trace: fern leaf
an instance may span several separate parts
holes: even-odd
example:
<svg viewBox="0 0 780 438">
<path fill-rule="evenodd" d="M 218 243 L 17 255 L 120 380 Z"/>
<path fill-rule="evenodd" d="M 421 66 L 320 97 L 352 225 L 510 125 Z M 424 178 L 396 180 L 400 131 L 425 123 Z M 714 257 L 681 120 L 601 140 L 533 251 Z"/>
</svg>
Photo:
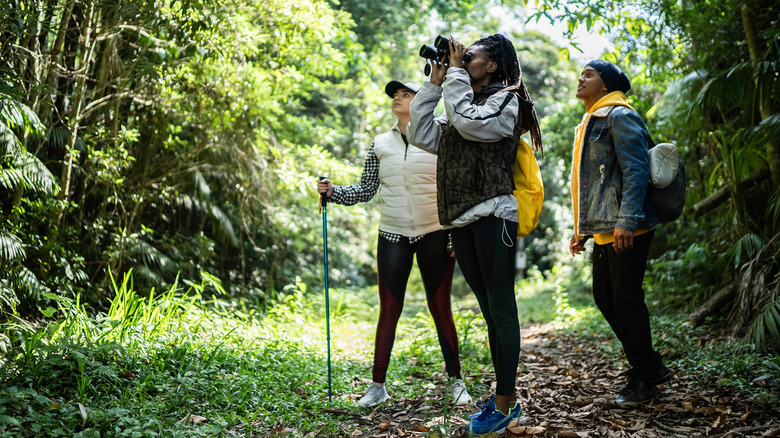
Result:
<svg viewBox="0 0 780 438">
<path fill-rule="evenodd" d="M 4 264 L 11 262 L 24 260 L 26 257 L 26 253 L 23 247 L 22 241 L 14 234 L 0 230 L 0 261 Z"/>
<path fill-rule="evenodd" d="M 23 149 L 23 148 L 16 135 L 11 128 L 0 119 L 0 156 L 14 156 L 20 153 Z"/>
</svg>

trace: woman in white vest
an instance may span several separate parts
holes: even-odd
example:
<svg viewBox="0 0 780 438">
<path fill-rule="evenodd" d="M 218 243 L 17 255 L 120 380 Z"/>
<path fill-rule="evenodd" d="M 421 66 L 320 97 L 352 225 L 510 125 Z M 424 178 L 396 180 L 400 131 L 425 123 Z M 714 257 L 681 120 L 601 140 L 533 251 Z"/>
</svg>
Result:
<svg viewBox="0 0 780 438">
<path fill-rule="evenodd" d="M 407 282 L 415 254 L 425 289 L 428 306 L 434 320 L 447 371 L 452 383 L 448 390 L 457 405 L 468 404 L 471 400 L 461 376 L 457 333 L 451 311 L 451 288 L 455 259 L 451 254 L 448 234 L 439 223 L 437 208 L 436 168 L 437 156 L 423 151 L 407 142 L 406 129 L 410 119 L 409 106 L 420 86 L 391 80 L 385 87 L 386 94 L 392 98 L 392 111 L 398 121 L 390 131 L 376 137 L 367 154 L 360 182 L 345 186 L 334 186 L 328 178 L 318 182 L 318 191 L 325 194 L 329 202 L 344 205 L 352 205 L 370 200 L 377 192 L 381 184 L 379 234 L 377 250 L 378 287 L 380 299 L 380 311 L 376 334 L 372 382 L 358 402 L 359 406 L 370 407 L 389 400 L 385 381 L 397 323 L 402 312 Z"/>
</svg>

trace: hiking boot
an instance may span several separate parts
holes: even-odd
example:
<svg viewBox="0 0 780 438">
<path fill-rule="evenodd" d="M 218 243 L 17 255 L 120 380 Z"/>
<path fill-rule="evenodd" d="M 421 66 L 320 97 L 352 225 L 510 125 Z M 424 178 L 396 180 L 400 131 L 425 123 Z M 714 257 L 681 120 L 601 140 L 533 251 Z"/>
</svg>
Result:
<svg viewBox="0 0 780 438">
<path fill-rule="evenodd" d="M 448 390 L 452 398 L 454 405 L 458 406 L 462 405 L 466 405 L 472 402 L 472 399 L 467 391 L 465 383 L 460 379 L 456 379 L 450 386 Z"/>
<path fill-rule="evenodd" d="M 372 407 L 376 405 L 384 402 L 390 399 L 384 384 L 380 384 L 375 382 L 372 382 L 367 389 L 364 396 L 360 398 L 357 402 L 358 406 L 365 407 Z"/>
<path fill-rule="evenodd" d="M 485 404 L 485 408 L 477 417 L 472 419 L 470 426 L 470 430 L 475 434 L 484 434 L 491 433 L 502 434 L 510 422 L 516 418 L 522 417 L 522 411 L 520 403 L 516 402 L 515 406 L 511 408 L 508 415 L 506 415 L 495 409 L 495 403 L 491 408 L 492 397 L 489 402 Z"/>
<path fill-rule="evenodd" d="M 657 389 L 654 383 L 649 381 L 634 379 L 630 379 L 628 383 L 620 392 L 615 401 L 618 405 L 629 404 L 633 404 L 645 402 L 653 399 L 657 394 Z"/>
<path fill-rule="evenodd" d="M 673 373 L 665 366 L 661 364 L 661 368 L 657 372 L 653 374 L 649 380 L 654 385 L 658 385 L 666 383 L 672 379 Z"/>
<path fill-rule="evenodd" d="M 652 373 L 648 375 L 642 375 L 637 372 L 636 369 L 632 368 L 620 374 L 627 376 L 630 379 L 642 379 L 650 382 L 655 385 L 666 383 L 672 379 L 673 373 L 665 365 L 661 364 L 660 368 L 657 369 Z"/>
</svg>

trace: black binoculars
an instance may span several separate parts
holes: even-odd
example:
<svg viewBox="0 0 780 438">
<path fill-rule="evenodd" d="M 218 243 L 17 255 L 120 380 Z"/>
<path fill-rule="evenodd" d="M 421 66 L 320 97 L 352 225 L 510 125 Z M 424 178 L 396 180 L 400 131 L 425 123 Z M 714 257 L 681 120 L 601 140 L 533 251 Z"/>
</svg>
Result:
<svg viewBox="0 0 780 438">
<path fill-rule="evenodd" d="M 441 62 L 445 56 L 449 54 L 449 39 L 439 34 L 435 39 L 433 45 L 424 44 L 419 51 L 420 56 L 432 62 Z M 431 69 L 430 64 L 426 63 L 424 70 L 426 76 L 430 75 Z"/>
<path fill-rule="evenodd" d="M 433 46 L 426 44 L 422 46 L 419 53 L 421 57 L 433 61 L 440 61 L 445 56 L 449 53 L 449 39 L 441 35 L 439 35 L 435 38 Z"/>
</svg>

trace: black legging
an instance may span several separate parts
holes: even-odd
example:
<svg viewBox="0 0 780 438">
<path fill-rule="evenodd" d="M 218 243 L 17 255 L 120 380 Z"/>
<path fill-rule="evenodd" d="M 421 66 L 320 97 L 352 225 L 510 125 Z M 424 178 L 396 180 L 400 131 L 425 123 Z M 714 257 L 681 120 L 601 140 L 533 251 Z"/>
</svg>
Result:
<svg viewBox="0 0 780 438">
<path fill-rule="evenodd" d="M 489 344 L 497 381 L 496 395 L 511 396 L 514 392 L 516 374 L 520 350 L 520 331 L 514 291 L 515 260 L 517 223 L 500 219 L 490 215 L 466 226 L 452 230 L 453 244 L 459 266 L 477 299 L 487 325 Z"/>
<path fill-rule="evenodd" d="M 380 302 L 380 312 L 377 326 L 373 372 L 373 381 L 384 384 L 395 336 L 396 327 L 403 309 L 407 282 L 412 266 L 415 253 L 426 293 L 427 303 L 435 324 L 448 375 L 452 377 L 461 378 L 457 334 L 451 311 L 451 287 L 455 260 L 447 252 L 447 231 L 437 231 L 426 235 L 412 245 L 405 237 L 400 243 L 393 243 L 380 236 L 377 249 L 378 283 Z"/>
</svg>

